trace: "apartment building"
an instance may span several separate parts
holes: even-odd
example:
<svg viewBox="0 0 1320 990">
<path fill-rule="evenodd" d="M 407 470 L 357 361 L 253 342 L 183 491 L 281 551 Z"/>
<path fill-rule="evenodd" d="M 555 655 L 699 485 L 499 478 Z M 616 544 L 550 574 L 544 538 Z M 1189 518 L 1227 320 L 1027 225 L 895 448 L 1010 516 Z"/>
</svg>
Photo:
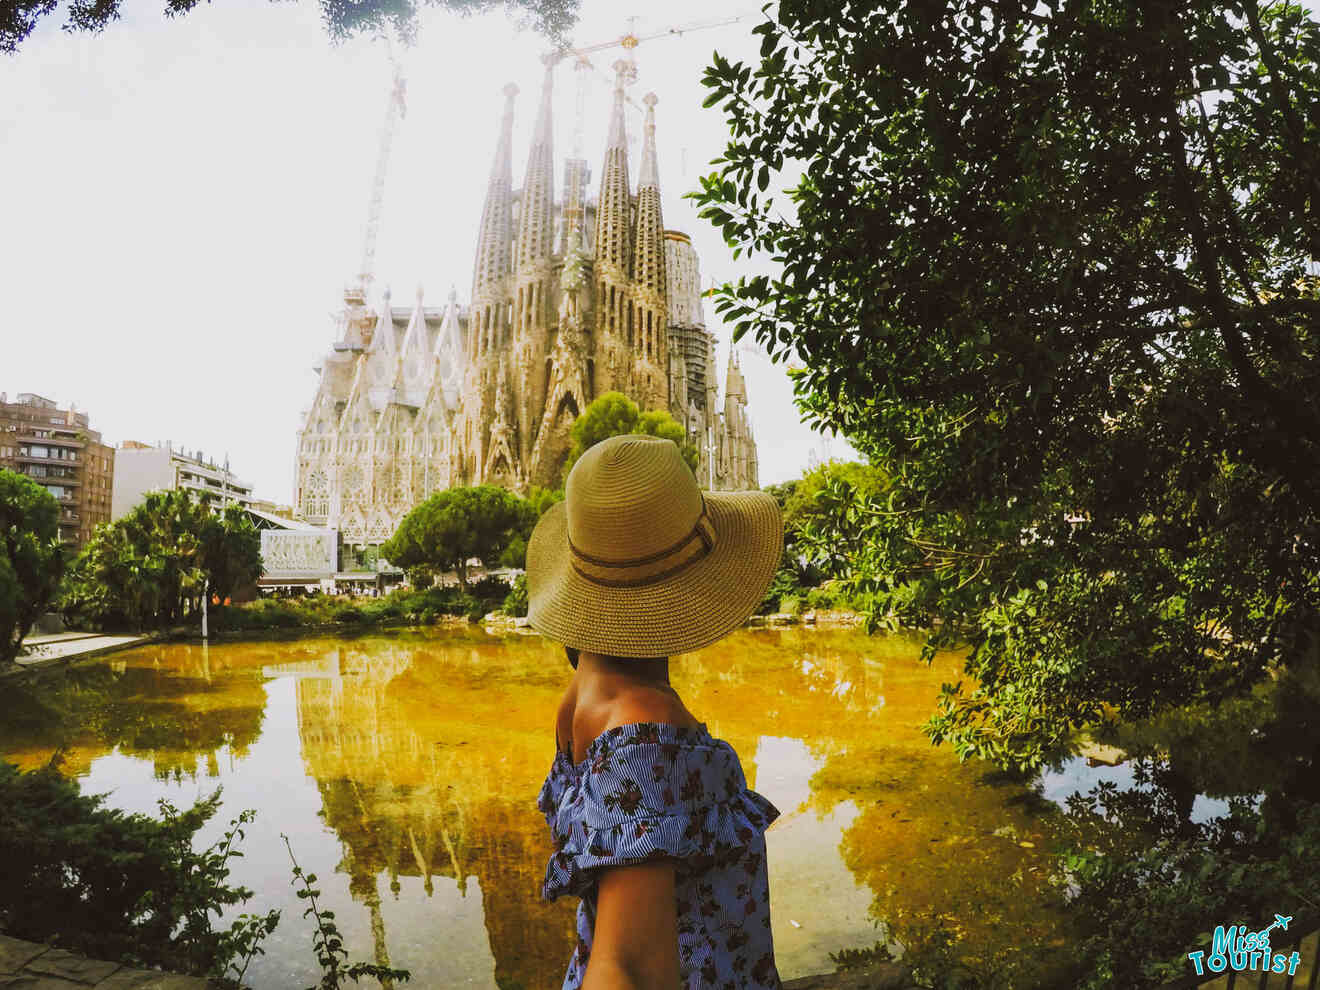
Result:
<svg viewBox="0 0 1320 990">
<path fill-rule="evenodd" d="M 90 428 L 88 415 L 71 406 L 61 410 L 55 401 L 32 393 L 19 393 L 11 403 L 6 393 L 0 393 L 0 467 L 23 474 L 47 489 L 60 505 L 59 539 L 70 548 L 78 549 L 89 539 L 96 525 L 110 520 L 114 485 L 115 449 L 103 443 L 100 433 Z"/>
<path fill-rule="evenodd" d="M 114 451 L 115 469 L 111 514 L 114 519 L 121 518 L 141 502 L 147 493 L 153 491 L 182 489 L 210 499 L 217 505 L 235 503 L 247 508 L 253 508 L 254 502 L 251 485 L 238 479 L 230 470 L 227 463 L 220 465 L 206 459 L 202 452 L 190 452 L 168 443 L 151 445 L 135 441 L 125 441 Z"/>
</svg>

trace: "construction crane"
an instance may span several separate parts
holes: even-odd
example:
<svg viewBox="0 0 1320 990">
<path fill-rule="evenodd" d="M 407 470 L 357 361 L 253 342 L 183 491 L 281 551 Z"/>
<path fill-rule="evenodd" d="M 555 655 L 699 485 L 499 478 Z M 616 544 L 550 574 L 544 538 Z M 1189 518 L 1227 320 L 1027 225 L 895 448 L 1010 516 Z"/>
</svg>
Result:
<svg viewBox="0 0 1320 990">
<path fill-rule="evenodd" d="M 639 36 L 635 28 L 637 17 L 628 17 L 628 30 L 616 38 L 595 44 L 564 47 L 546 54 L 543 59 L 551 66 L 568 57 L 573 57 L 576 87 L 574 127 L 570 169 L 574 171 L 567 182 L 570 192 L 565 207 L 565 226 L 580 238 L 584 235 L 580 229 L 585 217 L 585 193 L 581 185 L 585 182 L 584 143 L 584 126 L 586 110 L 588 77 L 592 70 L 599 71 L 614 84 L 615 80 L 596 68 L 589 58 L 591 54 L 622 47 L 628 54 L 622 67 L 625 84 L 631 84 L 636 78 L 636 67 L 630 55 L 642 42 L 666 38 L 680 37 L 686 33 L 731 25 L 757 15 L 757 11 L 747 11 L 740 14 L 674 26 Z M 642 108 L 625 94 L 625 102 L 640 112 Z"/>
<path fill-rule="evenodd" d="M 667 38 L 680 37 L 688 33 L 732 25 L 759 15 L 760 11 L 746 11 L 735 15 L 672 26 L 639 36 L 635 31 L 636 17 L 628 17 L 629 28 L 617 38 L 593 44 L 577 46 L 566 46 L 550 54 L 554 59 L 573 58 L 577 85 L 576 113 L 574 135 L 574 157 L 582 158 L 583 125 L 585 113 L 587 75 L 592 69 L 607 75 L 592 64 L 590 54 L 622 47 L 628 54 L 627 59 L 631 62 L 631 52 L 644 42 Z M 637 111 L 642 112 L 642 108 L 628 96 L 624 100 Z M 628 82 L 632 82 L 636 76 L 635 67 L 629 74 Z"/>
<path fill-rule="evenodd" d="M 358 276 L 359 287 L 365 292 L 374 278 L 374 258 L 383 207 L 384 191 L 392 145 L 398 121 L 406 117 L 406 81 L 400 61 L 396 56 L 388 37 L 382 35 L 392 70 L 392 81 L 380 134 L 376 169 L 370 196 L 361 263 Z"/>
</svg>

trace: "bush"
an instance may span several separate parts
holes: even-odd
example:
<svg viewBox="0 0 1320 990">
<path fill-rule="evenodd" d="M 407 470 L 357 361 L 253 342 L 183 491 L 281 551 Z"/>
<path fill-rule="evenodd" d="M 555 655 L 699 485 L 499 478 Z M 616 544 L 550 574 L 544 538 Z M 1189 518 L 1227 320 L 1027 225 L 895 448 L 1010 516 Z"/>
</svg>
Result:
<svg viewBox="0 0 1320 990">
<path fill-rule="evenodd" d="M 239 631 L 292 628 L 307 624 L 307 617 L 301 610 L 287 603 L 270 599 L 261 599 L 244 606 L 230 606 L 214 607 L 211 613 L 211 621 L 217 630 Z"/>
<path fill-rule="evenodd" d="M 524 574 L 517 577 L 504 600 L 501 610 L 506 615 L 518 617 L 526 617 L 529 604 L 526 578 Z"/>
<path fill-rule="evenodd" d="M 64 778 L 53 766 L 27 773 L 0 761 L 0 924 L 9 936 L 37 941 L 52 939 L 67 948 L 98 958 L 221 977 L 234 954 L 246 952 L 260 933 L 252 922 L 273 930 L 278 911 L 260 919 L 241 919 L 229 930 L 213 930 L 210 917 L 225 907 L 246 902 L 253 892 L 227 884 L 229 858 L 238 854 L 232 847 L 253 813 L 239 815 L 222 841 L 202 852 L 193 851 L 194 836 L 219 810 L 219 790 L 182 812 L 161 801 L 162 821 L 105 808 L 102 797 L 81 795 L 77 783 Z"/>
<path fill-rule="evenodd" d="M 763 615 L 775 612 L 779 607 L 780 600 L 787 595 L 795 595 L 800 593 L 802 589 L 798 585 L 794 571 L 789 568 L 781 567 L 776 572 L 758 609 L 756 614 Z"/>
<path fill-rule="evenodd" d="M 1160 835 L 1154 839 L 1108 850 L 1075 850 L 1062 856 L 1057 882 L 1075 891 L 1069 909 L 1087 935 L 1076 948 L 1078 967 L 1085 976 L 1074 985 L 1091 990 L 1112 986 L 1152 989 L 1188 973 L 1187 952 L 1208 949 L 1206 935 L 1212 926 L 1268 918 L 1283 905 L 1314 905 L 1320 896 L 1315 864 L 1320 857 L 1320 805 L 1304 801 L 1288 802 L 1289 823 L 1276 822 L 1268 812 L 1268 801 L 1258 810 L 1251 801 L 1231 799 L 1230 813 L 1202 825 L 1186 825 L 1183 836 Z M 1118 835 L 1149 835 L 1155 800 L 1140 791 L 1119 792 L 1111 783 L 1070 801 L 1071 813 L 1080 820 L 1104 818 Z M 1145 769 L 1137 767 L 1139 781 Z"/>
<path fill-rule="evenodd" d="M 398 589 L 379 599 L 346 599 L 320 595 L 288 600 L 260 599 L 247 605 L 216 608 L 213 612 L 215 629 L 229 631 L 253 631 L 323 625 L 333 623 L 349 626 L 377 626 L 403 622 L 431 624 L 441 615 L 474 617 L 479 619 L 489 612 L 502 607 L 512 593 L 509 585 L 496 577 L 488 576 L 470 586 L 470 592 L 465 594 L 457 586 Z"/>
<path fill-rule="evenodd" d="M 778 608 L 779 612 L 791 615 L 799 615 L 801 602 L 799 597 L 795 595 L 786 595 L 780 599 Z"/>
</svg>

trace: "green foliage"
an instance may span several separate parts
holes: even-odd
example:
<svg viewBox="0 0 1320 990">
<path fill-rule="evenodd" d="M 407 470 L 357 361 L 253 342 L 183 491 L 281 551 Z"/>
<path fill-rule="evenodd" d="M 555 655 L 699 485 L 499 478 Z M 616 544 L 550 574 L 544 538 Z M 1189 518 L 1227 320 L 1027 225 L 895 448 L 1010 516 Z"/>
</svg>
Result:
<svg viewBox="0 0 1320 990">
<path fill-rule="evenodd" d="M 254 814 L 247 810 L 234 819 L 220 841 L 200 853 L 193 850 L 194 836 L 219 808 L 219 791 L 182 812 L 162 800 L 160 821 L 105 808 L 102 797 L 80 795 L 76 782 L 65 779 L 54 767 L 25 773 L 0 761 L 0 919 L 8 935 L 40 941 L 54 936 L 62 946 L 96 957 L 222 978 L 227 972 L 241 975 L 263 938 L 279 921 L 278 911 L 260 917 L 244 916 L 226 930 L 215 930 L 212 917 L 223 908 L 246 902 L 253 892 L 228 885 L 230 861 L 242 855 L 235 846 Z"/>
<path fill-rule="evenodd" d="M 1320 806 L 1308 803 L 1297 808 L 1297 828 L 1283 833 L 1274 827 L 1248 802 L 1236 800 L 1228 817 L 1192 827 L 1183 837 L 1161 835 L 1137 848 L 1118 853 L 1111 850 L 1075 850 L 1061 858 L 1060 880 L 1078 891 L 1069 906 L 1087 935 L 1078 947 L 1079 987 L 1088 990 L 1110 987 L 1154 988 L 1188 974 L 1187 953 L 1208 948 L 1214 926 L 1270 919 L 1275 912 L 1304 911 L 1313 918 L 1320 895 L 1314 865 L 1320 855 Z M 1118 792 L 1113 785 L 1104 785 L 1090 795 L 1073 799 L 1073 814 L 1105 820 L 1112 831 L 1134 826 L 1150 834 L 1150 794 Z"/>
<path fill-rule="evenodd" d="M 394 535 L 381 548 L 381 554 L 397 566 L 405 569 L 424 568 L 434 573 L 454 570 L 461 589 L 467 592 L 467 573 L 470 559 L 477 558 L 488 566 L 496 565 L 512 544 L 521 539 L 525 554 L 525 541 L 536 518 L 536 511 L 533 505 L 506 489 L 490 485 L 447 489 L 435 494 L 409 512 Z"/>
<path fill-rule="evenodd" d="M 757 65 L 716 57 L 706 74 L 707 105 L 721 105 L 733 137 L 695 198 L 732 247 L 773 258 L 774 269 L 721 289 L 716 309 L 780 360 L 793 357 L 796 399 L 810 424 L 844 433 L 890 481 L 870 492 L 850 478 L 829 478 L 815 498 L 824 515 L 803 545 L 841 567 L 871 620 L 935 628 L 927 648 L 968 648 L 965 682 L 948 685 L 928 729 L 931 739 L 1011 767 L 1036 767 L 1077 729 L 1112 713 L 1137 718 L 1193 698 L 1229 699 L 1301 653 L 1320 625 L 1320 283 L 1307 269 L 1320 251 L 1313 214 L 1320 178 L 1320 22 L 1299 4 L 1013 2 L 986 7 L 881 0 L 863 5 L 784 0 L 755 32 L 763 39 Z M 785 195 L 770 188 L 796 176 Z"/>
<path fill-rule="evenodd" d="M 318 0 L 322 21 L 332 41 L 340 42 L 365 34 L 394 34 L 407 44 L 416 40 L 416 3 L 396 3 L 385 0 L 359 0 L 350 4 L 339 0 Z M 566 43 L 568 32 L 576 22 L 580 0 L 425 0 L 426 4 L 464 15 L 478 14 L 500 7 L 514 14 L 522 26 L 532 28 L 557 43 Z M 55 10 L 57 6 L 50 0 L 21 0 L 0 8 L 0 54 L 15 54 L 39 21 Z M 121 0 L 102 0 L 93 4 L 86 3 L 70 6 L 64 30 L 99 33 L 120 18 Z M 164 0 L 163 8 L 169 18 L 185 14 L 198 5 L 199 0 Z"/>
<path fill-rule="evenodd" d="M 798 576 L 793 568 L 781 566 L 772 577 L 771 583 L 761 603 L 758 607 L 757 614 L 764 615 L 780 611 L 780 600 L 786 597 L 796 597 L 802 588 L 798 581 Z"/>
<path fill-rule="evenodd" d="M 349 953 L 343 945 L 341 936 L 334 922 L 334 912 L 319 907 L 317 899 L 322 892 L 313 885 L 317 882 L 317 874 L 304 872 L 297 862 L 287 835 L 281 833 L 292 862 L 293 884 L 298 887 L 297 897 L 308 904 L 303 916 L 313 919 L 313 948 L 322 972 L 322 980 L 315 986 L 306 990 L 340 990 L 348 979 L 355 983 L 367 975 L 386 986 L 393 980 L 407 982 L 410 978 L 410 971 L 390 968 L 367 962 L 348 963 Z"/>
<path fill-rule="evenodd" d="M 63 569 L 63 556 L 58 540 L 59 503 L 44 488 L 20 474 L 0 468 L 0 667 L 12 662 L 24 638 L 55 596 Z"/>
<path fill-rule="evenodd" d="M 201 530 L 201 565 L 208 579 L 209 592 L 222 602 L 244 588 L 256 582 L 262 571 L 262 563 L 259 532 L 244 511 L 236 505 L 228 505 L 217 513 L 213 512 L 203 519 Z"/>
<path fill-rule="evenodd" d="M 529 603 L 526 574 L 519 574 L 509 590 L 501 607 L 501 612 L 506 615 L 518 617 L 527 616 Z"/>
<path fill-rule="evenodd" d="M 666 411 L 660 410 L 643 412 L 635 402 L 620 392 L 606 392 L 590 403 L 575 420 L 570 432 L 571 444 L 563 470 L 565 480 L 573 466 L 583 453 L 599 442 L 614 436 L 630 434 L 645 434 L 671 440 L 678 446 L 687 465 L 695 473 L 699 458 L 697 447 L 689 441 L 684 428 Z"/>
<path fill-rule="evenodd" d="M 243 510 L 231 505 L 216 512 L 184 490 L 149 493 L 141 504 L 119 520 L 98 527 L 68 573 L 61 594 L 61 607 L 68 617 L 106 627 L 165 628 L 199 616 L 202 597 L 207 588 L 222 599 L 256 580 L 261 573 L 260 537 Z"/>
<path fill-rule="evenodd" d="M 442 615 L 480 618 L 503 605 L 510 593 L 510 586 L 497 577 L 487 575 L 467 588 L 430 586 L 422 589 L 398 589 L 379 599 L 352 599 L 335 596 L 317 595 L 291 599 L 266 598 L 242 605 L 214 609 L 213 616 L 214 629 L 233 632 L 254 632 L 324 626 L 335 624 L 354 627 L 367 627 L 412 624 L 429 624 Z"/>
<path fill-rule="evenodd" d="M 833 580 L 849 573 L 848 561 L 841 556 L 836 545 L 818 538 L 818 533 L 853 524 L 851 520 L 833 517 L 834 503 L 818 498 L 822 492 L 835 482 L 846 482 L 868 495 L 885 491 L 891 486 L 887 473 L 872 465 L 855 462 L 829 461 L 806 472 L 801 479 L 765 487 L 765 491 L 777 499 L 784 522 L 784 551 L 779 568 L 758 610 L 758 614 L 794 611 L 804 603 L 811 608 L 850 607 L 849 598 Z M 833 582 L 829 589 L 819 587 L 826 582 Z M 783 604 L 791 598 L 792 610 Z"/>
</svg>

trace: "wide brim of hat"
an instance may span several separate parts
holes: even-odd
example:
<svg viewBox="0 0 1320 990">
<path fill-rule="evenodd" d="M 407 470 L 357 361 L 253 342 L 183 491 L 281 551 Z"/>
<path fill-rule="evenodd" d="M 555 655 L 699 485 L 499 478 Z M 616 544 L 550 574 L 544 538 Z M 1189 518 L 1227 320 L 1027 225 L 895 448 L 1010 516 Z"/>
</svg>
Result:
<svg viewBox="0 0 1320 990">
<path fill-rule="evenodd" d="M 707 512 L 717 538 L 712 551 L 689 566 L 654 584 L 635 587 L 604 586 L 587 579 L 573 567 L 569 553 L 566 505 L 561 502 L 548 509 L 538 522 L 529 541 L 526 556 L 530 626 L 546 636 L 583 651 L 619 657 L 656 658 L 692 651 L 717 641 L 742 624 L 762 601 L 782 556 L 783 524 L 775 498 L 764 492 L 703 492 Z"/>
</svg>

